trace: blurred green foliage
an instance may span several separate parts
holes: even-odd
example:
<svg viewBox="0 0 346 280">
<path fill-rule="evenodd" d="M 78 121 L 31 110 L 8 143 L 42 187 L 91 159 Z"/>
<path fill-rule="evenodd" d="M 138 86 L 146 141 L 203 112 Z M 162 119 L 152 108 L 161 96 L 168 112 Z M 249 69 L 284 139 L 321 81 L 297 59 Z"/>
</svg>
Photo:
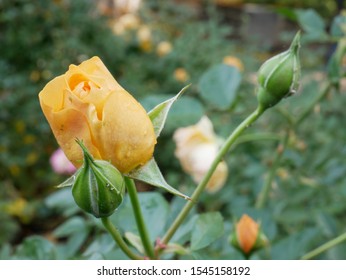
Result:
<svg viewBox="0 0 346 280">
<path fill-rule="evenodd" d="M 309 9 L 309 8 L 320 11 L 324 16 L 330 17 L 334 16 L 337 10 L 338 3 L 336 2 L 345 2 L 342 0 L 341 1 L 335 0 L 327 0 L 323 1 L 315 0 L 307 0 L 303 1 L 295 0 L 245 0 L 246 3 L 251 3 L 269 5 L 276 7 L 283 7 L 293 9 L 293 8 L 304 9 Z"/>
<path fill-rule="evenodd" d="M 5 0 L 0 2 L 0 202 L 1 231 L 0 236 L 0 259 L 121 259 L 126 257 L 106 234 L 99 221 L 81 212 L 74 203 L 69 189 L 53 189 L 65 178 L 53 173 L 48 163 L 50 154 L 58 147 L 39 107 L 37 94 L 50 79 L 65 72 L 70 63 L 77 64 L 89 57 L 99 55 L 119 82 L 140 101 L 147 110 L 177 93 L 187 83 L 193 84 L 173 106 L 155 152 L 155 157 L 168 182 L 184 193 L 191 194 L 195 186 L 190 177 L 183 172 L 174 154 L 175 146 L 171 136 L 176 128 L 196 123 L 204 113 L 213 121 L 215 132 L 225 138 L 256 106 L 254 75 L 260 64 L 273 54 L 250 43 L 245 33 L 240 39 L 231 27 L 222 21 L 222 16 L 212 4 L 203 6 L 200 10 L 170 2 L 146 1 L 140 12 L 140 26 L 117 35 L 112 31 L 114 21 L 98 12 L 94 1 L 76 0 L 45 1 Z M 230 175 L 222 190 L 214 194 L 203 194 L 199 203 L 173 238 L 173 243 L 163 258 L 243 259 L 243 255 L 230 245 L 228 239 L 236 221 L 244 212 L 259 221 L 271 245 L 253 255 L 253 259 L 295 259 L 346 230 L 346 158 L 344 121 L 346 101 L 343 84 L 339 81 L 344 77 L 343 60 L 345 47 L 340 44 L 335 53 L 336 44 L 344 35 L 345 18 L 342 14 L 329 21 L 314 10 L 299 6 L 299 10 L 289 10 L 294 16 L 293 29 L 282 30 L 281 45 L 285 48 L 290 44 L 284 39 L 291 38 L 298 27 L 304 31 L 301 53 L 303 73 L 301 88 L 297 96 L 285 100 L 268 112 L 243 136 L 225 159 L 229 165 Z M 158 191 L 140 193 L 140 200 L 153 242 L 162 235 L 184 204 L 184 200 Z M 135 248 L 137 231 L 128 198 L 111 218 Z M 288 140 L 272 180 L 268 202 L 260 209 L 255 209 L 255 203 L 275 160 L 275 155 L 287 134 Z M 323 259 L 346 259 L 345 245 L 339 245 L 317 257 Z M 145 25 L 151 32 L 149 48 L 143 48 L 137 31 Z M 244 64 L 245 70 L 222 63 L 224 56 L 235 56 Z M 166 55 L 158 54 L 158 46 L 163 40 L 173 47 Z M 315 102 L 328 78 L 335 87 Z M 307 116 L 300 124 L 293 122 L 310 106 Z M 321 3 L 332 6 L 331 1 L 312 1 L 316 4 Z M 280 1 L 283 7 L 289 4 L 284 1 Z"/>
</svg>

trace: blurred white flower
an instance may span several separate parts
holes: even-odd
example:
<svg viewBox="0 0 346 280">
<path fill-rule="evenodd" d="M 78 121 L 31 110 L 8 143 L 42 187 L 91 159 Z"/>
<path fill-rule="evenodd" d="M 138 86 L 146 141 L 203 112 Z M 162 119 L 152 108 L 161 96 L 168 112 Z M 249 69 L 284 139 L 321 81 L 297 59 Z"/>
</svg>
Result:
<svg viewBox="0 0 346 280">
<path fill-rule="evenodd" d="M 114 33 L 117 35 L 123 35 L 126 31 L 138 29 L 140 25 L 140 20 L 137 15 L 131 14 L 125 14 L 121 16 L 114 21 L 113 22 L 112 28 Z"/>
<path fill-rule="evenodd" d="M 74 173 L 76 170 L 75 166 L 69 161 L 62 149 L 59 148 L 54 152 L 50 158 L 50 163 L 54 171 L 55 172 L 59 174 L 65 174 L 69 175 Z"/>
<path fill-rule="evenodd" d="M 149 26 L 145 25 L 141 25 L 138 30 L 137 33 L 137 41 L 138 39 L 140 49 L 145 52 L 148 52 L 152 50 L 152 32 Z"/>
<path fill-rule="evenodd" d="M 137 13 L 140 7 L 142 0 L 113 0 L 114 6 L 114 7 L 117 11 L 121 11 L 123 13 Z"/>
<path fill-rule="evenodd" d="M 179 160 L 185 172 L 192 176 L 193 180 L 198 183 L 202 180 L 205 174 L 209 169 L 218 151 L 222 141 L 215 135 L 211 121 L 204 115 L 196 125 L 177 129 L 175 132 L 173 137 L 176 145 L 175 155 Z M 209 192 L 215 192 L 222 188 L 227 178 L 228 172 L 228 168 L 225 162 L 221 161 L 218 165 L 215 171 L 205 189 Z"/>
</svg>

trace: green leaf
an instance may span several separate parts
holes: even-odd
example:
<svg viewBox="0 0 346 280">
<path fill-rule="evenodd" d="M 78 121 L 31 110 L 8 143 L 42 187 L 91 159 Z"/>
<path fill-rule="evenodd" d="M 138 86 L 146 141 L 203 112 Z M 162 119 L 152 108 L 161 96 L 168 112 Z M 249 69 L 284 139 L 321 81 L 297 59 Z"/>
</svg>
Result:
<svg viewBox="0 0 346 280">
<path fill-rule="evenodd" d="M 152 109 L 148 114 L 148 115 L 151 120 L 153 124 L 156 137 L 160 137 L 159 136 L 165 124 L 167 117 L 168 114 L 172 105 L 182 94 L 190 85 L 184 87 L 177 95 L 161 103 Z"/>
<path fill-rule="evenodd" d="M 336 236 L 337 234 L 337 223 L 334 217 L 326 212 L 324 211 L 318 211 L 315 216 L 316 222 L 321 231 L 322 234 L 326 237 L 330 239 Z"/>
<path fill-rule="evenodd" d="M 85 220 L 80 217 L 72 217 L 66 221 L 54 230 L 53 235 L 58 238 L 65 237 L 67 237 L 75 233 L 75 232 L 82 231 L 86 229 L 86 225 Z"/>
<path fill-rule="evenodd" d="M 320 230 L 315 228 L 307 228 L 300 232 L 292 233 L 287 236 L 287 237 L 282 239 L 278 242 L 272 245 L 271 251 L 272 259 L 275 260 L 291 260 L 298 259 L 310 250 L 311 250 L 310 246 L 314 239 L 320 235 Z"/>
<path fill-rule="evenodd" d="M 297 10 L 296 12 L 298 21 L 302 28 L 307 34 L 304 36 L 310 40 L 315 40 L 319 41 L 324 39 L 328 36 L 325 30 L 326 29 L 326 25 L 323 19 L 315 10 L 311 9 L 306 9 L 308 10 Z"/>
<path fill-rule="evenodd" d="M 175 195 L 177 195 L 185 199 L 189 200 L 190 198 L 172 187 L 166 182 L 154 158 L 153 158 L 144 165 L 136 169 L 135 169 L 128 174 L 127 175 L 128 177 L 142 181 L 154 186 L 161 188 Z"/>
<path fill-rule="evenodd" d="M 3 244 L 2 245 L 0 248 L 0 260 L 7 260 L 11 259 L 11 253 L 12 249 L 10 245 L 7 243 Z"/>
<path fill-rule="evenodd" d="M 112 238 L 108 233 L 105 233 L 97 236 L 86 249 L 83 254 L 83 256 L 90 258 L 90 257 L 99 253 L 103 255 L 113 250 L 116 246 L 113 239 Z"/>
<path fill-rule="evenodd" d="M 209 104 L 219 109 L 224 110 L 228 109 L 232 105 L 235 100 L 237 96 L 237 91 L 240 85 L 241 81 L 241 75 L 237 68 L 223 64 L 219 64 L 212 67 L 203 74 L 199 81 L 198 85 L 200 92 L 202 98 Z"/>
<path fill-rule="evenodd" d="M 145 250 L 142 243 L 141 239 L 138 235 L 134 234 L 131 232 L 126 232 L 125 235 L 125 237 L 130 244 L 140 252 L 140 253 L 145 254 Z"/>
<path fill-rule="evenodd" d="M 209 212 L 211 213 L 200 214 L 196 222 L 194 229 L 192 233 L 191 244 L 191 250 L 195 251 L 204 248 L 223 235 L 224 229 L 223 218 L 219 212 Z"/>
<path fill-rule="evenodd" d="M 182 96 L 172 109 L 170 113 L 170 117 L 167 121 L 166 130 L 171 131 L 179 127 L 187 126 L 192 124 L 190 123 L 195 123 L 200 120 L 201 117 L 205 114 L 205 110 L 203 106 L 200 101 L 195 98 L 186 96 Z"/>
<path fill-rule="evenodd" d="M 184 222 L 178 229 L 174 235 L 171 241 L 182 244 L 190 240 L 191 236 L 191 232 L 194 230 L 194 226 L 199 216 L 200 215 L 194 215 L 189 219 Z"/>
<path fill-rule="evenodd" d="M 74 214 L 79 211 L 80 211 L 80 209 L 76 204 L 73 198 L 71 191 L 71 189 L 64 188 L 56 191 L 49 195 L 44 201 L 45 205 L 49 208 L 50 208 L 54 209 L 58 211 L 62 211 L 65 216 L 70 216 Z"/>
<path fill-rule="evenodd" d="M 18 246 L 17 250 L 16 250 L 14 258 L 19 259 L 43 260 L 50 260 L 57 259 L 57 255 L 56 248 L 51 242 L 44 238 L 39 236 L 33 236 L 26 238 L 22 244 Z"/>
<path fill-rule="evenodd" d="M 58 238 L 66 238 L 66 242 L 58 246 L 59 256 L 65 259 L 73 257 L 78 251 L 87 239 L 89 233 L 89 229 L 84 219 L 80 217 L 72 217 L 65 222 L 53 231 L 53 235 Z"/>
<path fill-rule="evenodd" d="M 344 36 L 346 29 L 346 16 L 342 14 L 337 16 L 333 19 L 333 20 L 330 33 L 331 31 L 332 36 L 339 37 L 340 37 Z"/>
<path fill-rule="evenodd" d="M 150 237 L 153 242 L 160 236 L 162 235 L 165 228 L 166 223 L 169 212 L 169 207 L 168 203 L 164 197 L 160 193 L 156 192 L 142 192 L 138 193 L 141 208 L 145 222 L 149 225 L 148 229 Z M 122 204 L 110 218 L 113 223 L 119 227 L 122 232 L 131 232 L 138 235 L 137 225 L 134 218 L 132 206 L 128 196 L 126 195 L 124 200 Z"/>
</svg>

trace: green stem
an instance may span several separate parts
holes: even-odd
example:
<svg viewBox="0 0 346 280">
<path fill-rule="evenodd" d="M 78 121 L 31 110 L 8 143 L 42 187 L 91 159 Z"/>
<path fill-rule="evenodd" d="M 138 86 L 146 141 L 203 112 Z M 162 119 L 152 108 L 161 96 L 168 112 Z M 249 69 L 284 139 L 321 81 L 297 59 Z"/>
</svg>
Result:
<svg viewBox="0 0 346 280">
<path fill-rule="evenodd" d="M 261 114 L 265 111 L 262 107 L 258 107 L 255 111 L 244 120 L 233 132 L 228 138 L 218 152 L 208 171 L 204 176 L 204 177 L 195 190 L 191 197 L 191 200 L 186 203 L 184 207 L 169 228 L 166 233 L 162 240 L 162 244 L 167 244 L 173 236 L 176 231 L 182 223 L 192 208 L 195 204 L 201 194 L 204 190 L 211 177 L 218 165 L 225 155 L 229 150 L 232 145 L 246 128 L 250 126 L 254 121 L 258 119 Z"/>
<path fill-rule="evenodd" d="M 137 260 L 144 259 L 132 252 L 123 239 L 121 235 L 117 229 L 111 222 L 108 216 L 103 218 L 101 218 L 102 222 L 104 226 L 111 235 L 122 251 L 131 259 Z"/>
<path fill-rule="evenodd" d="M 317 103 L 318 103 L 328 94 L 332 87 L 332 85 L 329 81 L 324 87 L 322 91 L 316 97 L 305 109 L 300 115 L 294 122 L 294 125 L 297 126 L 309 115 Z"/>
<path fill-rule="evenodd" d="M 345 241 L 346 241 L 346 232 L 329 241 L 315 249 L 309 252 L 300 258 L 303 260 L 306 260 L 311 259 L 320 254 L 337 245 Z"/>
<path fill-rule="evenodd" d="M 286 148 L 288 141 L 289 136 L 289 132 L 287 131 L 282 143 L 280 143 L 277 149 L 277 152 L 273 161 L 273 163 L 270 170 L 268 175 L 267 176 L 264 184 L 262 189 L 258 196 L 255 206 L 255 207 L 259 209 L 263 208 L 269 196 L 269 193 L 277 170 L 280 165 L 281 158 L 283 153 Z"/>
<path fill-rule="evenodd" d="M 131 202 L 137 226 L 143 245 L 147 255 L 150 259 L 154 259 L 155 257 L 153 246 L 151 242 L 142 213 L 135 184 L 133 180 L 131 178 L 125 177 L 125 183 L 127 187 L 127 189 Z"/>
</svg>

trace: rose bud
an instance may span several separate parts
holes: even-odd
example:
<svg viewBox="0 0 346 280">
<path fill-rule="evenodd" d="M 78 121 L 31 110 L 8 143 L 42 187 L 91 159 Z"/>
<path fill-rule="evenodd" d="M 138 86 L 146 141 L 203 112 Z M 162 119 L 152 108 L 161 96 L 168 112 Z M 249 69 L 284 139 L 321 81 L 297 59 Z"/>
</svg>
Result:
<svg viewBox="0 0 346 280">
<path fill-rule="evenodd" d="M 250 217 L 248 215 L 244 214 L 238 222 L 235 227 L 235 229 L 230 238 L 231 244 L 241 251 L 244 255 L 248 257 L 252 253 L 258 249 L 262 248 L 267 245 L 268 242 L 266 237 L 260 229 L 260 225 L 256 222 Z"/>
<path fill-rule="evenodd" d="M 75 140 L 76 138 L 81 139 L 91 154 L 96 159 L 101 159 L 111 162 L 121 173 L 126 173 L 150 160 L 153 154 L 156 138 L 152 123 L 143 107 L 124 89 L 119 85 L 99 58 L 94 57 L 78 65 L 71 65 L 65 74 L 57 77 L 48 83 L 40 93 L 39 98 L 42 110 L 49 123 L 57 141 L 69 160 L 78 168 L 82 163 L 83 155 Z"/>
<path fill-rule="evenodd" d="M 110 216 L 118 207 L 122 203 L 125 187 L 123 176 L 114 166 L 107 161 L 99 160 L 94 160 L 90 153 L 80 140 L 75 141 L 79 144 L 83 152 L 84 162 L 81 168 L 75 173 L 74 182 L 72 186 L 72 194 L 77 205 L 85 211 L 93 215 L 97 218 Z"/>
<path fill-rule="evenodd" d="M 298 32 L 293 40 L 289 49 L 267 60 L 260 68 L 258 72 L 258 78 L 259 86 L 257 96 L 259 106 L 264 110 L 277 104 L 280 100 L 293 94 L 298 90 L 300 75 L 300 65 L 298 53 L 300 45 L 300 33 Z"/>
</svg>

